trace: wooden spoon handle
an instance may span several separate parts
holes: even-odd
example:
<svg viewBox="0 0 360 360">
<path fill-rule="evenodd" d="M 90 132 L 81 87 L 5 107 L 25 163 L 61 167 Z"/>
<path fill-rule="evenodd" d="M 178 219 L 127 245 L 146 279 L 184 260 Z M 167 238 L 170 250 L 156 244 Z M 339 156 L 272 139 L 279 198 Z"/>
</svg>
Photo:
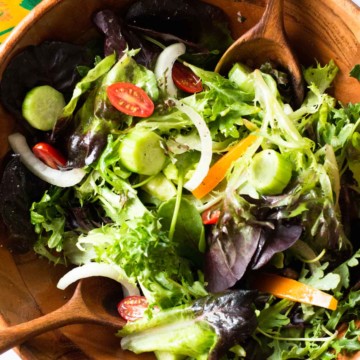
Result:
<svg viewBox="0 0 360 360">
<path fill-rule="evenodd" d="M 263 36 L 269 35 L 271 37 L 269 38 L 281 36 L 284 32 L 284 23 L 283 16 L 284 8 L 283 10 L 284 0 L 268 0 L 265 11 L 261 20 L 259 26 L 262 30 Z M 274 39 L 277 40 L 279 39 Z"/>
<path fill-rule="evenodd" d="M 38 318 L 11 327 L 0 329 L 0 354 L 5 351 L 30 339 L 45 332 L 59 328 L 63 326 L 76 323 L 93 322 L 93 319 L 82 316 L 77 316 L 73 309 L 66 304 L 59 309 Z"/>
</svg>

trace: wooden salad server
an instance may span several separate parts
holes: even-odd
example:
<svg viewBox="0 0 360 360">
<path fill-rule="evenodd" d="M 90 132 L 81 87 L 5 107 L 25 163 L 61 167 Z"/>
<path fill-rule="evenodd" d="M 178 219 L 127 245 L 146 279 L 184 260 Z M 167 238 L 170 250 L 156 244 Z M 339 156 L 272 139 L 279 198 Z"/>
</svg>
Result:
<svg viewBox="0 0 360 360">
<path fill-rule="evenodd" d="M 68 302 L 58 309 L 41 317 L 10 327 L 0 329 L 0 353 L 5 351 L 45 332 L 59 328 L 67 325 L 84 323 L 88 323 L 102 325 L 114 328 L 114 330 L 122 328 L 126 322 L 116 312 L 116 304 L 122 297 L 121 287 L 115 281 L 100 277 L 92 277 L 80 281 L 77 286 L 72 297 Z"/>
<path fill-rule="evenodd" d="M 269 0 L 265 10 L 259 22 L 240 37 L 230 46 L 222 56 L 217 65 L 215 71 L 223 73 L 229 70 L 234 63 L 239 62 L 250 65 L 250 67 L 256 68 L 267 62 L 278 65 L 289 74 L 293 91 L 294 101 L 294 106 L 299 107 L 303 101 L 304 93 L 304 88 L 301 68 L 287 41 L 284 26 L 284 0 Z"/>
</svg>

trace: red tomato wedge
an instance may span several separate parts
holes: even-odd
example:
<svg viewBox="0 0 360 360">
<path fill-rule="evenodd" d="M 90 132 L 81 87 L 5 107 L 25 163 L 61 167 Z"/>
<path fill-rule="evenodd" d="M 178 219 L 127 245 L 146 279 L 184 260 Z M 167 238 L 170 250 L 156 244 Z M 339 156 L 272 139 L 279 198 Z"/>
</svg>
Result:
<svg viewBox="0 0 360 360">
<path fill-rule="evenodd" d="M 130 116 L 143 117 L 143 118 L 148 117 L 153 113 L 154 109 L 154 103 L 144 90 L 131 83 L 122 82 L 118 82 L 111 85 L 107 87 L 107 95 L 112 105 L 118 110 Z"/>
<path fill-rule="evenodd" d="M 143 317 L 144 313 L 148 307 L 148 302 L 144 296 L 136 295 L 128 296 L 121 300 L 117 305 L 117 309 L 121 317 L 125 320 L 130 321 L 134 321 L 139 319 Z"/>
<path fill-rule="evenodd" d="M 200 78 L 196 75 L 194 73 L 190 68 L 178 62 L 175 62 L 172 69 L 172 77 L 175 84 L 179 89 L 185 92 L 190 93 L 197 93 L 203 91 L 203 86 Z"/>
<path fill-rule="evenodd" d="M 201 214 L 202 218 L 202 221 L 204 225 L 210 225 L 215 224 L 218 222 L 220 215 L 220 210 L 216 209 L 208 209 Z"/>
<path fill-rule="evenodd" d="M 63 167 L 65 166 L 67 162 L 63 155 L 56 149 L 50 145 L 46 143 L 42 142 L 38 142 L 32 149 L 33 152 L 35 156 L 44 162 L 45 164 L 54 169 L 58 169 L 59 167 Z"/>
</svg>

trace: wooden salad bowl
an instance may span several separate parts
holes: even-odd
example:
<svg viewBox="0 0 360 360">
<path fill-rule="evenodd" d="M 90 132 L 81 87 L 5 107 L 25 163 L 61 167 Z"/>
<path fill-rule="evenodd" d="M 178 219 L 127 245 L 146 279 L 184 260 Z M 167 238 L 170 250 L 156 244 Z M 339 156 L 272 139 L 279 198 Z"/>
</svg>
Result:
<svg viewBox="0 0 360 360">
<path fill-rule="evenodd" d="M 341 70 L 331 90 L 332 94 L 344 103 L 360 101 L 360 82 L 348 75 L 355 64 L 360 63 L 360 9 L 349 0 L 285 0 L 285 26 L 289 40 L 301 63 L 306 66 L 317 61 L 325 65 L 332 58 Z M 59 307 L 71 296 L 74 286 L 64 291 L 55 288 L 57 281 L 66 270 L 63 266 L 56 266 L 30 252 L 23 254 L 16 254 L 8 250 L 8 239 L 5 227 L 1 225 L 0 247 L 0 326 L 11 326 L 38 317 Z M 43 0 L 10 35 L 0 48 L 0 77 L 11 58 L 26 46 L 40 43 L 45 40 L 60 40 L 80 43 L 90 38 L 95 31 L 91 21 L 91 15 L 97 10 L 104 8 L 120 9 L 130 4 L 131 0 Z M 93 325 L 72 325 L 37 337 L 15 349 L 22 359 L 55 359 L 68 360 L 95 359 L 108 360 L 153 359 L 153 355 L 143 355 L 139 356 L 120 350 L 119 339 L 115 337 L 113 330 Z M 266 0 L 204 0 L 222 8 L 230 18 L 233 37 L 237 38 L 257 22 L 264 10 Z M 15 120 L 0 106 L 0 159 L 4 158 L 9 149 L 6 137 L 16 129 Z"/>
</svg>

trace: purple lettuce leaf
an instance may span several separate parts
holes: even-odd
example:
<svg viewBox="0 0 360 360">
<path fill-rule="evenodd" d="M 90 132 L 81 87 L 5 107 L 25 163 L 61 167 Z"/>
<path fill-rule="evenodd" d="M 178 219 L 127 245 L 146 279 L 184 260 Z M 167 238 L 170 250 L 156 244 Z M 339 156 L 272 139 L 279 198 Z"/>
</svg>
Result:
<svg viewBox="0 0 360 360">
<path fill-rule="evenodd" d="M 0 206 L 0 216 L 7 230 L 9 236 L 6 244 L 8 248 L 16 252 L 23 253 L 31 249 L 37 238 L 34 228 L 30 221 L 30 214 L 29 209 L 34 201 L 40 200 L 49 185 L 30 172 L 22 163 L 19 156 L 18 155 L 7 158 L 0 184 L 0 195 L 1 199 Z"/>
<path fill-rule="evenodd" d="M 73 89 L 75 85 L 80 79 L 80 75 L 77 69 L 80 66 L 88 67 L 93 65 L 94 59 L 94 54 L 86 47 L 58 41 L 47 41 L 39 45 L 27 47 L 12 59 L 4 72 L 0 86 L 1 96 L 1 101 L 7 110 L 13 114 L 19 119 L 23 119 L 21 112 L 23 100 L 28 91 L 37 86 L 44 85 L 49 85 L 63 93 L 66 98 L 70 98 Z"/>
<path fill-rule="evenodd" d="M 161 50 L 161 49 L 148 41 L 145 40 L 134 31 L 128 27 L 124 20 L 111 10 L 101 10 L 95 14 L 93 21 L 105 36 L 104 47 L 104 52 L 105 56 L 109 55 L 115 52 L 120 59 L 126 49 L 141 49 L 138 54 L 134 58 L 138 63 L 148 68 L 152 68 L 157 57 Z"/>
<path fill-rule="evenodd" d="M 211 292 L 218 292 L 232 287 L 240 280 L 246 271 L 251 260 L 256 251 L 261 235 L 261 227 L 245 226 L 238 227 L 232 218 L 227 222 L 221 221 L 222 225 L 220 229 L 216 228 L 211 238 L 211 244 L 205 258 L 206 265 L 205 270 L 205 278 L 208 283 L 208 290 Z"/>
<path fill-rule="evenodd" d="M 212 292 L 221 291 L 233 287 L 245 274 L 248 270 L 261 268 L 268 263 L 275 254 L 286 250 L 292 246 L 301 236 L 304 229 L 293 220 L 285 219 L 279 220 L 278 215 L 282 208 L 271 208 L 266 199 L 256 200 L 247 197 L 245 198 L 233 193 L 225 198 L 222 209 L 222 214 L 218 222 L 213 228 L 208 238 L 208 250 L 206 254 L 205 279 L 208 283 L 208 290 Z"/>
<path fill-rule="evenodd" d="M 258 294 L 257 291 L 239 290 L 227 291 L 222 293 L 212 294 L 206 297 L 196 300 L 192 306 L 197 316 L 204 320 L 212 326 L 218 336 L 218 340 L 216 344 L 209 355 L 209 359 L 220 359 L 226 352 L 229 349 L 240 342 L 246 341 L 254 332 L 258 324 L 256 315 L 252 306 Z"/>
<path fill-rule="evenodd" d="M 296 242 L 300 237 L 302 233 L 303 229 L 300 225 L 287 225 L 279 224 L 273 229 L 266 229 L 262 231 L 261 238 L 258 244 L 258 247 L 253 259 L 251 267 L 254 270 L 258 269 L 267 264 L 276 253 L 282 252 L 286 250 L 296 243 Z"/>
<path fill-rule="evenodd" d="M 125 19 L 129 26 L 135 29 L 148 32 L 146 34 L 161 41 L 179 41 L 187 44 L 187 51 L 190 55 L 186 60 L 196 65 L 209 68 L 212 68 L 221 55 L 233 41 L 230 34 L 229 20 L 223 10 L 213 5 L 199 1 L 189 0 L 182 0 L 174 2 L 173 0 L 139 0 L 132 4 L 127 11 Z"/>
</svg>

